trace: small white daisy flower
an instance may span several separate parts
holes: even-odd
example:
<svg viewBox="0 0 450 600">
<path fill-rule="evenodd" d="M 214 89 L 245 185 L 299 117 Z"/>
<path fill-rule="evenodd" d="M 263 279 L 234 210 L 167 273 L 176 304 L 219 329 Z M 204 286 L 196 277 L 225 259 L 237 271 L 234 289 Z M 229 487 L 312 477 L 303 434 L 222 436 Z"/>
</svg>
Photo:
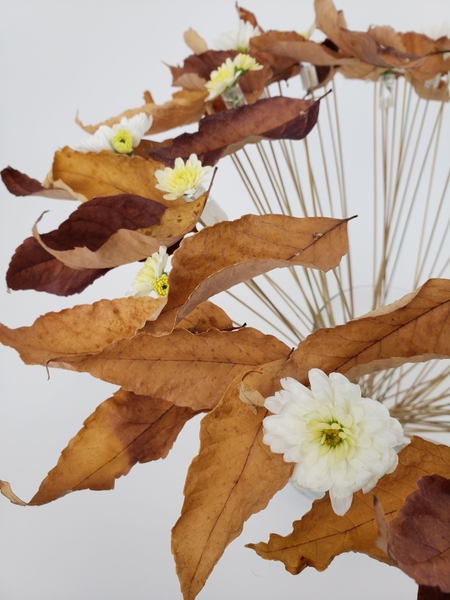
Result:
<svg viewBox="0 0 450 600">
<path fill-rule="evenodd" d="M 140 113 L 129 119 L 123 117 L 119 123 L 109 127 L 105 125 L 99 127 L 93 135 L 82 141 L 78 150 L 82 152 L 100 152 L 104 150 L 122 154 L 131 154 L 134 148 L 139 145 L 142 138 L 151 127 L 153 118 L 144 113 Z"/>
<path fill-rule="evenodd" d="M 201 161 L 198 159 L 196 154 L 191 154 L 186 163 L 179 157 L 175 159 L 174 168 L 167 167 L 163 170 L 158 170 L 154 173 L 159 183 L 154 186 L 158 189 L 169 193 L 162 196 L 167 200 L 173 200 L 182 197 L 187 201 L 193 201 L 199 187 L 207 175 L 212 171 L 212 167 L 203 167 Z"/>
<path fill-rule="evenodd" d="M 241 52 L 248 52 L 250 39 L 253 37 L 259 36 L 261 32 L 259 28 L 254 26 L 250 23 L 240 19 L 239 22 L 238 29 L 222 34 L 218 40 L 214 44 L 216 50 L 235 50 Z"/>
<path fill-rule="evenodd" d="M 331 373 L 329 377 L 319 369 L 309 370 L 311 390 L 292 378 L 281 379 L 283 389 L 265 400 L 265 407 L 275 415 L 264 418 L 264 443 L 268 444 L 273 452 L 284 454 L 284 461 L 296 463 L 291 481 L 298 487 L 318 492 L 329 492 L 334 513 L 343 516 L 351 506 L 353 493 L 361 489 L 365 493 L 371 490 L 383 475 L 394 471 L 399 460 L 394 447 L 407 443 L 400 423 L 389 415 L 387 408 L 374 400 L 361 397 L 360 386 L 352 383 L 341 374 Z"/>
<path fill-rule="evenodd" d="M 144 265 L 137 274 L 130 290 L 127 295 L 132 295 L 138 297 L 154 294 L 158 297 L 163 297 L 167 296 L 169 290 L 168 281 L 168 276 L 165 270 L 168 258 L 166 246 L 160 246 L 159 251 L 154 253 L 145 261 Z"/>
</svg>

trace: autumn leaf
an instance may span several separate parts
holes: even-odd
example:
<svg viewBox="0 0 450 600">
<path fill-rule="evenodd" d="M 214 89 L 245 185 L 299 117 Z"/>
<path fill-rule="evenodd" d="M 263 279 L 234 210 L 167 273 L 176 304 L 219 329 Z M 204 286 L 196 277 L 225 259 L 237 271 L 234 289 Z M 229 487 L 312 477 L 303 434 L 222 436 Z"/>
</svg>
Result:
<svg viewBox="0 0 450 600">
<path fill-rule="evenodd" d="M 94 376 L 122 387 L 137 394 L 160 398 L 180 406 L 186 406 L 196 410 L 209 410 L 217 404 L 230 382 L 239 374 L 258 365 L 287 356 L 290 350 L 286 345 L 272 336 L 263 334 L 252 328 L 243 328 L 235 331 L 220 331 L 213 329 L 197 334 L 181 329 L 174 330 L 171 334 L 161 337 L 155 337 L 147 333 L 139 333 L 131 339 L 123 339 L 111 344 L 95 355 L 75 353 L 54 356 L 48 365 L 89 373 Z"/>
<path fill-rule="evenodd" d="M 442 592 L 439 587 L 434 587 L 419 585 L 417 600 L 450 600 L 450 594 Z"/>
<path fill-rule="evenodd" d="M 99 269 L 110 268 L 146 259 L 153 253 L 158 251 L 160 246 L 170 247 L 179 241 L 184 235 L 195 227 L 202 213 L 208 193 L 205 193 L 195 201 L 167 208 L 156 202 L 137 196 L 125 195 L 94 199 L 81 205 L 56 231 L 40 236 L 35 225 L 32 233 L 47 252 L 68 266 L 74 269 Z"/>
<path fill-rule="evenodd" d="M 200 333 L 205 332 L 212 328 L 217 329 L 221 331 L 233 329 L 233 322 L 223 309 L 209 301 L 205 301 L 200 304 L 182 320 L 178 323 L 177 328 L 181 328 L 189 330 L 192 333 Z"/>
<path fill-rule="evenodd" d="M 138 156 L 132 157 L 122 154 L 116 154 L 105 150 L 99 153 L 85 153 L 76 151 L 64 146 L 63 150 L 55 152 L 51 175 L 53 183 L 46 184 L 55 187 L 62 185 L 74 193 L 82 200 L 89 200 L 95 197 L 114 196 L 122 194 L 133 194 L 154 200 L 166 206 L 176 203 L 180 204 L 184 201 L 168 201 L 163 198 L 164 193 L 156 188 L 157 181 L 154 174 L 156 170 L 163 168 L 161 164 L 149 159 L 145 160 Z"/>
<path fill-rule="evenodd" d="M 110 127 L 121 121 L 122 117 L 130 118 L 138 114 L 143 113 L 147 115 L 152 115 L 153 121 L 150 131 L 152 135 L 177 127 L 196 122 L 202 117 L 205 112 L 205 101 L 207 94 L 206 90 L 192 90 L 184 89 L 173 94 L 172 100 L 159 105 L 154 102 L 151 93 L 147 92 L 143 95 L 146 102 L 144 105 L 134 109 L 129 109 L 118 115 L 100 123 L 93 125 L 85 125 L 76 117 L 77 124 L 89 133 L 93 134 L 102 125 L 106 125 Z"/>
<path fill-rule="evenodd" d="M 409 445 L 399 453 L 399 464 L 394 472 L 381 478 L 370 493 L 364 494 L 360 491 L 354 494 L 352 505 L 346 514 L 342 517 L 335 515 L 328 497 L 314 502 L 312 509 L 299 521 L 294 521 L 292 533 L 285 537 L 275 534 L 271 535 L 268 543 L 250 544 L 246 547 L 253 548 L 262 558 L 282 561 L 287 571 L 293 574 L 298 574 L 309 565 L 320 571 L 325 570 L 335 556 L 350 551 L 361 552 L 384 562 L 392 562 L 386 554 L 376 546 L 378 534 L 373 507 L 373 494 L 377 497 L 384 510 L 388 520 L 394 518 L 407 496 L 417 488 L 417 480 L 422 476 L 435 473 L 448 478 L 450 474 L 450 448 L 427 441 L 415 436 Z"/>
<path fill-rule="evenodd" d="M 25 290 L 32 289 L 36 291 L 42 291 L 61 296 L 67 296 L 80 293 L 97 279 L 107 273 L 109 269 L 87 269 L 82 271 L 70 268 L 57 259 L 44 249 L 33 236 L 25 240 L 17 249 L 11 260 L 6 277 L 8 288 L 15 290 Z"/>
<path fill-rule="evenodd" d="M 384 515 L 382 505 L 377 501 L 375 508 L 375 514 L 381 537 L 378 541 L 378 545 L 395 561 L 396 565 L 421 585 L 440 588 L 444 593 L 450 593 L 450 480 L 439 475 L 422 476 L 417 482 L 418 490 L 407 496 L 396 517 L 388 523 Z"/>
<path fill-rule="evenodd" d="M 119 390 L 112 397 L 100 404 L 92 415 L 84 422 L 84 426 L 72 440 L 62 454 L 57 465 L 44 480 L 35 496 L 30 500 L 29 505 L 40 505 L 53 501 L 69 492 L 86 489 L 97 490 L 114 489 L 115 479 L 127 474 L 136 463 L 144 463 L 166 457 L 185 423 L 197 413 L 189 408 L 176 406 L 163 400 Z"/>
<path fill-rule="evenodd" d="M 50 312 L 38 318 L 32 326 L 11 329 L 0 323 L 0 342 L 15 349 L 26 364 L 46 364 L 56 356 L 68 353 L 95 353 L 100 351 L 106 346 L 117 340 L 134 336 L 146 321 L 156 319 L 167 299 L 144 297 L 138 298 L 130 297 L 111 300 L 102 300 L 89 305 L 80 305 L 58 312 Z"/>
<path fill-rule="evenodd" d="M 279 215 L 247 215 L 233 222 L 222 222 L 204 229 L 194 236 L 183 239 L 178 250 L 174 253 L 169 278 L 170 291 L 166 308 L 155 325 L 149 324 L 146 330 L 156 335 L 167 333 L 198 304 L 216 294 L 241 282 L 276 268 L 298 265 L 321 269 L 325 271 L 335 267 L 347 250 L 346 220 L 312 217 L 303 219 Z"/>
<path fill-rule="evenodd" d="M 398 367 L 405 363 L 421 362 L 435 358 L 450 358 L 450 280 L 442 279 L 431 279 L 417 290 L 394 303 L 340 326 L 318 329 L 303 341 L 284 364 L 280 364 L 276 371 L 270 364 L 255 370 L 245 378 L 245 385 L 257 390 L 265 397 L 272 395 L 275 391 L 280 389 L 280 379 L 284 377 L 292 377 L 308 386 L 308 373 L 311 368 L 319 368 L 326 373 L 339 372 L 346 375 L 351 380 L 386 369 Z"/>
<path fill-rule="evenodd" d="M 61 188 L 53 188 L 51 184 L 46 187 L 38 181 L 19 171 L 11 167 L 7 167 L 1 171 L 1 176 L 4 184 L 10 193 L 16 196 L 43 196 L 58 199 L 80 200 L 73 193 L 68 190 Z"/>
<path fill-rule="evenodd" d="M 200 54 L 207 51 L 208 49 L 207 43 L 205 41 L 196 31 L 190 28 L 183 33 L 183 38 L 187 46 L 196 54 Z"/>
<path fill-rule="evenodd" d="M 204 585 L 206 580 L 228 544 L 241 533 L 244 522 L 253 514 L 265 508 L 273 495 L 284 486 L 293 468 L 282 460 L 282 456 L 272 454 L 267 446 L 262 443 L 262 420 L 268 412 L 262 408 L 254 408 L 241 402 L 239 395 L 240 376 L 229 387 L 219 405 L 202 419 L 201 425 L 199 454 L 193 461 L 189 469 L 184 490 L 185 498 L 181 515 L 172 532 L 172 546 L 184 600 L 193 600 Z"/>
<path fill-rule="evenodd" d="M 237 2 L 236 4 L 236 8 L 238 13 L 239 19 L 244 20 L 242 21 L 249 22 L 253 27 L 257 27 L 262 31 L 263 31 L 259 24 L 258 24 L 255 14 L 237 5 Z"/>
<path fill-rule="evenodd" d="M 314 126 L 317 120 L 319 110 L 320 100 L 303 100 L 277 96 L 277 97 L 259 100 L 253 104 L 215 113 L 205 117 L 200 121 L 198 132 L 191 134 L 185 133 L 173 139 L 171 146 L 149 151 L 149 155 L 156 160 L 172 167 L 177 156 L 187 160 L 191 153 L 195 153 L 201 159 L 203 164 L 214 164 L 223 155 L 235 152 L 249 142 L 253 143 L 265 139 L 302 139 L 307 136 Z"/>
</svg>

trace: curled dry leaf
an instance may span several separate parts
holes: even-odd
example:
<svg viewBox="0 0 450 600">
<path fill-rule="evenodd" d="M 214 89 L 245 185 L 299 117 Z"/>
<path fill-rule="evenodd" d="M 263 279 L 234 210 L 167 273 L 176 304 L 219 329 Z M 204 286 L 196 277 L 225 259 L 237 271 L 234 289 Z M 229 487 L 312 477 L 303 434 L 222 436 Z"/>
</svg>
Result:
<svg viewBox="0 0 450 600">
<path fill-rule="evenodd" d="M 80 206 L 56 231 L 39 236 L 36 223 L 32 233 L 46 251 L 66 265 L 74 269 L 108 269 L 148 258 L 162 246 L 170 247 L 179 241 L 184 235 L 195 227 L 202 213 L 208 193 L 204 194 L 193 202 L 167 208 L 154 201 L 131 195 L 125 195 L 106 198 L 96 198 Z"/>
<path fill-rule="evenodd" d="M 448 72 L 450 65 L 446 64 L 436 45 L 431 46 L 427 37 L 420 34 L 412 34 L 411 39 L 408 38 L 409 34 L 399 34 L 405 51 L 399 50 L 399 38 L 390 33 L 388 41 L 392 41 L 395 45 L 382 46 L 377 40 L 387 41 L 387 33 L 376 31 L 373 36 L 370 29 L 368 33 L 349 31 L 342 22 L 342 17 L 333 4 L 332 0 L 315 0 L 316 20 L 317 27 L 323 31 L 338 47 L 342 51 L 349 56 L 353 56 L 365 63 L 384 70 L 393 68 L 410 70 L 416 78 L 423 81 L 432 78 L 441 71 Z"/>
<path fill-rule="evenodd" d="M 241 282 L 276 268 L 300 265 L 320 269 L 326 271 L 336 266 L 348 249 L 347 230 L 347 221 L 320 217 L 300 218 L 278 215 L 247 215 L 233 222 L 222 222 L 204 229 L 194 236 L 183 239 L 178 250 L 174 253 L 169 278 L 170 292 L 166 308 L 154 326 L 148 323 L 148 331 L 156 335 L 166 334 L 197 305 L 212 296 Z"/>
<path fill-rule="evenodd" d="M 127 474 L 136 463 L 144 463 L 166 457 L 185 423 L 198 413 L 188 408 L 178 407 L 162 400 L 118 390 L 114 396 L 100 404 L 93 414 L 85 421 L 83 427 L 63 451 L 57 465 L 49 473 L 30 502 L 26 504 L 16 496 L 7 482 L 1 482 L 0 491 L 14 503 L 31 506 L 42 505 L 55 500 L 68 493 L 85 489 L 98 490 L 114 489 L 116 479 Z"/>
<path fill-rule="evenodd" d="M 317 120 L 321 100 L 302 100 L 278 96 L 273 98 L 259 100 L 253 104 L 219 112 L 203 118 L 200 123 L 198 132 L 191 134 L 183 134 L 173 139 L 171 146 L 149 151 L 149 155 L 155 160 L 171 166 L 178 156 L 185 160 L 193 153 L 197 154 L 204 164 L 214 164 L 222 155 L 231 153 L 236 151 L 250 141 L 254 143 L 263 139 L 303 139 L 313 128 Z"/>
<path fill-rule="evenodd" d="M 99 153 L 81 153 L 64 146 L 63 150 L 55 152 L 52 170 L 53 185 L 58 187 L 61 183 L 82 199 L 89 200 L 95 197 L 114 196 L 122 194 L 132 194 L 157 201 L 165 206 L 172 206 L 176 203 L 181 204 L 184 200 L 168 201 L 163 198 L 164 192 L 155 188 L 157 181 L 154 174 L 156 170 L 163 168 L 161 164 L 150 159 L 146 160 L 138 156 L 132 157 L 121 154 L 115 154 L 105 150 Z"/>
<path fill-rule="evenodd" d="M 417 480 L 424 475 L 436 473 L 446 477 L 450 477 L 450 448 L 414 437 L 409 445 L 399 453 L 399 464 L 394 472 L 381 478 L 374 489 L 368 495 L 361 492 L 354 493 L 352 505 L 343 517 L 337 516 L 334 512 L 328 497 L 314 502 L 312 509 L 299 521 L 294 522 L 292 533 L 285 537 L 275 534 L 271 535 L 268 543 L 251 544 L 247 545 L 264 558 L 283 562 L 287 571 L 293 574 L 298 574 L 309 565 L 321 571 L 326 569 L 335 556 L 350 551 L 361 552 L 373 558 L 392 564 L 392 560 L 376 545 L 378 533 L 373 510 L 373 494 L 378 498 L 389 520 L 393 518 L 401 507 L 406 497 L 417 488 Z"/>
<path fill-rule="evenodd" d="M 450 600 L 450 593 L 446 593 L 441 591 L 439 587 L 434 587 L 419 585 L 417 600 Z"/>
<path fill-rule="evenodd" d="M 153 122 L 150 131 L 152 135 L 184 125 L 196 122 L 202 117 L 205 112 L 205 99 L 207 95 L 206 90 L 202 91 L 184 89 L 173 94 L 172 100 L 160 105 L 154 103 L 150 93 L 146 92 L 143 96 L 147 103 L 142 106 L 135 109 L 127 110 L 118 115 L 100 123 L 93 125 L 85 125 L 76 117 L 76 123 L 86 131 L 92 134 L 102 125 L 112 126 L 120 121 L 122 117 L 130 118 L 142 112 L 153 117 Z"/>
<path fill-rule="evenodd" d="M 183 37 L 185 42 L 190 49 L 196 54 L 200 54 L 204 52 L 208 51 L 208 47 L 205 41 L 196 31 L 190 28 L 184 32 Z"/>
<path fill-rule="evenodd" d="M 416 291 L 392 304 L 335 328 L 326 328 L 318 329 L 306 338 L 275 373 L 271 365 L 264 366 L 249 374 L 245 379 L 245 384 L 258 390 L 267 398 L 280 388 L 279 380 L 283 377 L 292 377 L 308 386 L 308 373 L 311 368 L 321 368 L 325 373 L 340 372 L 353 381 L 364 375 L 399 366 L 408 362 L 421 362 L 435 358 L 450 358 L 450 280 L 442 279 L 431 279 Z"/>
<path fill-rule="evenodd" d="M 139 394 L 163 399 L 179 406 L 187 406 L 196 411 L 211 409 L 217 404 L 230 382 L 239 374 L 258 365 L 287 356 L 290 350 L 286 345 L 272 336 L 263 334 L 250 328 L 233 331 L 220 331 L 213 329 L 197 335 L 182 329 L 175 329 L 171 334 L 158 338 L 146 333 L 139 333 L 131 339 L 123 339 L 111 344 L 95 355 L 75 353 L 54 356 L 48 365 L 84 372 Z"/>
<path fill-rule="evenodd" d="M 388 523 L 384 514 L 382 505 L 377 501 L 375 508 L 376 520 L 380 530 L 381 544 L 378 539 L 379 546 L 383 548 L 402 570 L 414 579 L 418 584 L 434 587 L 439 587 L 444 593 L 450 593 L 450 479 L 435 474 L 422 477 L 417 481 L 418 490 L 407 496 L 396 517 Z"/>
<path fill-rule="evenodd" d="M 192 333 L 200 333 L 205 332 L 212 328 L 217 329 L 221 331 L 233 329 L 233 322 L 223 309 L 209 301 L 205 301 L 200 304 L 182 320 L 178 323 L 177 328 L 181 328 L 186 329 Z"/>
<path fill-rule="evenodd" d="M 292 471 L 292 466 L 284 462 L 281 455 L 273 455 L 267 445 L 262 444 L 262 419 L 268 414 L 266 409 L 252 407 L 241 402 L 239 395 L 240 376 L 229 387 L 219 405 L 202 419 L 200 437 L 201 444 L 199 454 L 193 461 L 189 469 L 184 490 L 185 498 L 180 519 L 173 529 L 172 546 L 184 600 L 193 600 L 203 587 L 207 578 L 229 543 L 241 533 L 245 521 L 253 514 L 265 508 L 273 495 L 285 485 Z"/>
<path fill-rule="evenodd" d="M 106 346 L 117 340 L 134 336 L 144 323 L 157 318 L 167 299 L 145 297 L 137 298 L 131 297 L 111 300 L 102 300 L 91 305 L 80 305 L 58 312 L 50 312 L 38 318 L 32 326 L 11 329 L 0 323 L 0 342 L 15 349 L 26 364 L 46 364 L 56 356 L 68 353 L 97 353 Z"/>
<path fill-rule="evenodd" d="M 257 27 L 262 31 L 263 31 L 261 27 L 260 27 L 258 23 L 255 14 L 241 7 L 236 4 L 236 8 L 238 13 L 239 19 L 244 20 L 242 21 L 249 22 L 253 27 Z"/>
<path fill-rule="evenodd" d="M 42 291 L 61 296 L 67 296 L 80 293 L 97 279 L 107 273 L 109 269 L 95 269 L 77 270 L 65 265 L 44 249 L 34 237 L 29 237 L 17 249 L 13 256 L 7 273 L 6 280 L 8 287 L 13 290 L 23 290 L 32 289 L 36 291 Z"/>
</svg>

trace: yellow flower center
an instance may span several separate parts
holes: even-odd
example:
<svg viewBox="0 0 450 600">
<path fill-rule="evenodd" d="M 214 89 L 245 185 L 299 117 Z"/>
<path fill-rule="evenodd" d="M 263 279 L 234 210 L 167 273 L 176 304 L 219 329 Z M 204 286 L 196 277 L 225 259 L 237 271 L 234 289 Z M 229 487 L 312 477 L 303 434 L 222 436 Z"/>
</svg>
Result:
<svg viewBox="0 0 450 600">
<path fill-rule="evenodd" d="M 333 447 L 341 443 L 347 436 L 344 431 L 342 427 L 339 423 L 334 422 L 335 423 L 330 423 L 331 427 L 327 429 L 322 429 L 323 433 L 321 441 L 322 444 L 326 444 Z"/>
<path fill-rule="evenodd" d="M 117 153 L 126 154 L 130 154 L 133 149 L 133 142 L 131 133 L 125 128 L 119 128 L 116 133 L 112 140 L 112 145 L 114 149 Z"/>
<path fill-rule="evenodd" d="M 164 273 L 162 275 L 152 283 L 153 290 L 154 289 L 158 296 L 163 297 L 167 296 L 168 294 L 169 289 L 168 280 L 168 275 Z"/>
</svg>

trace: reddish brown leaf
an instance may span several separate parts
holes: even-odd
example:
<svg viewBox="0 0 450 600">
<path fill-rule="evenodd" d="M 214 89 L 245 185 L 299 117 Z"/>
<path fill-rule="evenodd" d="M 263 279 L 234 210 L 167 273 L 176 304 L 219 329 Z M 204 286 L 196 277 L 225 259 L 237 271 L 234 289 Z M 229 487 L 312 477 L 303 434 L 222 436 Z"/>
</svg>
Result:
<svg viewBox="0 0 450 600">
<path fill-rule="evenodd" d="M 97 279 L 107 273 L 109 269 L 99 269 L 75 270 L 65 265 L 44 249 L 34 237 L 26 239 L 16 251 L 11 260 L 6 277 L 7 286 L 13 290 L 23 290 L 32 289 L 36 291 L 43 291 L 61 296 L 67 296 L 81 292 Z"/>
<path fill-rule="evenodd" d="M 365 495 L 361 491 L 354 494 L 352 506 L 342 518 L 334 513 L 328 497 L 315 502 L 312 509 L 299 521 L 294 522 L 292 533 L 285 537 L 275 534 L 271 535 L 268 543 L 251 544 L 247 546 L 253 549 L 263 558 L 282 561 L 289 572 L 296 575 L 309 565 L 320 571 L 325 570 L 335 556 L 348 551 L 361 552 L 379 560 L 392 563 L 388 556 L 376 546 L 378 533 L 373 510 L 373 494 L 377 497 L 384 508 L 388 520 L 393 519 L 403 504 L 405 498 L 417 488 L 417 479 L 426 474 L 437 473 L 445 477 L 450 476 L 450 448 L 415 437 L 411 442 L 399 455 L 399 464 L 394 473 L 381 477 L 373 491 Z"/>
<path fill-rule="evenodd" d="M 431 475 L 419 478 L 417 482 L 418 490 L 406 497 L 404 504 L 400 509 L 397 517 L 385 525 L 386 529 L 384 534 L 380 530 L 383 540 L 383 546 L 387 548 L 388 553 L 398 566 L 419 584 L 434 587 L 439 587 L 444 593 L 450 593 L 450 480 L 439 475 Z M 380 510 L 376 521 L 385 524 Z"/>
<path fill-rule="evenodd" d="M 44 196 L 59 199 L 68 199 L 73 200 L 78 198 L 69 191 L 64 189 L 52 189 L 51 185 L 46 187 L 36 180 L 21 172 L 10 167 L 6 167 L 1 173 L 2 179 L 9 192 L 17 196 L 27 196 L 31 195 L 38 196 Z"/>
<path fill-rule="evenodd" d="M 84 422 L 84 426 L 63 451 L 56 467 L 52 469 L 40 486 L 39 490 L 28 505 L 40 505 L 53 501 L 69 492 L 86 489 L 99 490 L 114 489 L 115 479 L 127 474 L 136 463 L 144 463 L 166 457 L 185 423 L 198 413 L 188 408 L 175 406 L 168 402 L 147 396 L 140 396 L 120 389 L 110 398 L 98 406 L 94 413 Z"/>
<path fill-rule="evenodd" d="M 0 342 L 15 349 L 26 364 L 46 364 L 55 356 L 67 353 L 96 353 L 116 340 L 132 337 L 142 326 L 147 321 L 157 318 L 166 301 L 166 298 L 156 298 L 144 297 L 138 298 L 130 297 L 111 300 L 102 300 L 91 305 L 79 305 L 57 313 L 51 312 L 39 317 L 32 326 L 11 329 L 0 323 Z"/>
<path fill-rule="evenodd" d="M 157 323 L 148 325 L 148 331 L 158 335 L 167 333 L 199 303 L 236 284 L 276 268 L 298 265 L 327 270 L 336 266 L 347 249 L 346 221 L 326 218 L 297 218 L 279 215 L 267 215 L 261 216 L 247 215 L 236 221 L 219 223 L 183 240 L 178 250 L 174 253 L 169 278 L 170 291 L 166 308 Z"/>
<path fill-rule="evenodd" d="M 171 146 L 155 150 L 149 151 L 149 155 L 158 161 L 168 165 L 173 165 L 175 158 L 180 157 L 186 160 L 192 152 L 201 157 L 203 164 L 214 164 L 223 154 L 234 152 L 248 142 L 250 137 L 252 142 L 259 141 L 259 138 L 276 139 L 302 139 L 307 136 L 316 123 L 319 110 L 320 101 L 294 99 L 280 96 L 272 98 L 259 100 L 253 104 L 216 113 L 203 118 L 199 124 L 199 131 L 193 134 L 183 134 L 173 139 Z"/>
<path fill-rule="evenodd" d="M 419 585 L 417 600 L 450 600 L 450 593 L 445 593 L 441 591 L 439 587 L 431 587 L 427 586 Z"/>
<path fill-rule="evenodd" d="M 123 116 L 129 118 L 144 111 L 145 114 L 153 116 L 153 122 L 150 131 L 152 135 L 177 127 L 198 121 L 202 117 L 205 112 L 205 101 L 207 94 L 206 90 L 190 90 L 184 89 L 173 94 L 172 100 L 160 105 L 154 103 L 150 93 L 146 92 L 144 96 L 146 104 L 135 109 L 127 110 L 117 116 L 102 122 L 95 125 L 84 125 L 77 117 L 76 121 L 84 130 L 92 134 L 102 125 L 111 126 L 119 122 Z"/>
<path fill-rule="evenodd" d="M 131 339 L 123 339 L 109 345 L 96 355 L 73 353 L 66 355 L 55 355 L 49 365 L 90 373 L 94 376 L 118 385 L 129 391 L 163 399 L 179 406 L 186 406 L 196 410 L 209 410 L 217 404 L 230 382 L 239 374 L 253 367 L 288 355 L 290 350 L 285 344 L 275 338 L 250 328 L 233 331 L 218 331 L 214 329 L 196 335 L 182 329 L 176 329 L 170 334 L 159 338 L 142 332 Z"/>
<path fill-rule="evenodd" d="M 75 269 L 99 269 L 110 268 L 145 259 L 162 246 L 170 247 L 180 240 L 184 234 L 192 230 L 199 220 L 207 197 L 206 193 L 195 201 L 167 208 L 157 202 L 136 196 L 125 195 L 106 198 L 97 198 L 81 205 L 56 231 L 40 236 L 35 225 L 33 229 L 33 234 L 42 246 L 53 256 L 68 266 Z"/>
<path fill-rule="evenodd" d="M 172 545 L 184 600 L 192 600 L 196 596 L 229 543 L 241 533 L 244 522 L 253 514 L 265 508 L 273 495 L 284 486 L 292 471 L 292 466 L 284 462 L 281 455 L 273 455 L 267 446 L 262 443 L 262 420 L 268 412 L 262 408 L 254 408 L 241 402 L 239 396 L 240 378 L 232 382 L 220 404 L 202 420 L 200 437 L 201 443 L 199 455 L 194 459 L 189 469 L 184 491 L 185 497 L 181 516 L 173 530 Z"/>
<path fill-rule="evenodd" d="M 262 32 L 262 30 L 258 23 L 255 14 L 241 7 L 236 4 L 236 8 L 238 13 L 239 19 L 244 20 L 242 21 L 248 22 L 254 27 L 258 27 Z"/>
</svg>

